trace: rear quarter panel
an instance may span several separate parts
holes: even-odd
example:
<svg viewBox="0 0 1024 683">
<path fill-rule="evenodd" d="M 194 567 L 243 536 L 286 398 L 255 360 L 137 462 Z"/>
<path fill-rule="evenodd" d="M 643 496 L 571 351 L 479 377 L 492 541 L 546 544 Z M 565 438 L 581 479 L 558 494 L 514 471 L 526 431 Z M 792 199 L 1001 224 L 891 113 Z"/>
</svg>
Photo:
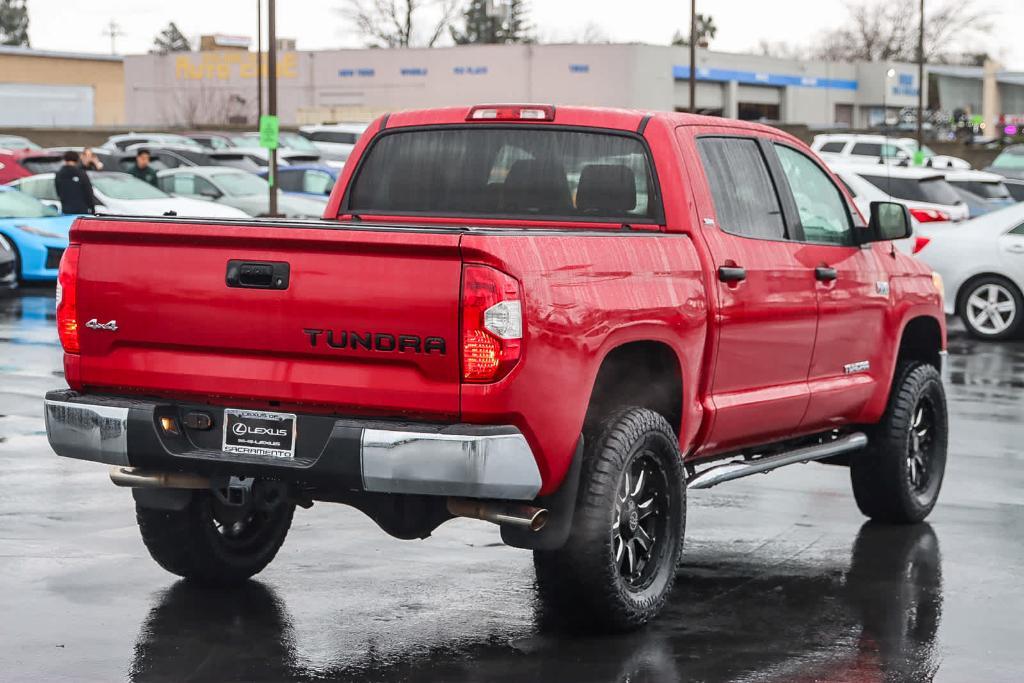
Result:
<svg viewBox="0 0 1024 683">
<path fill-rule="evenodd" d="M 616 346 L 635 341 L 661 341 L 674 351 L 680 363 L 683 384 L 681 444 L 689 444 L 701 422 L 702 410 L 697 393 L 707 329 L 707 303 L 700 265 L 690 237 L 660 233 L 534 232 L 508 235 L 468 234 L 462 239 L 463 262 L 488 264 L 512 275 L 521 282 L 524 312 L 524 351 L 520 362 L 508 377 L 491 385 L 463 384 L 461 397 L 462 419 L 467 422 L 515 424 L 524 432 L 537 456 L 546 494 L 558 487 L 571 461 L 601 362 Z"/>
</svg>

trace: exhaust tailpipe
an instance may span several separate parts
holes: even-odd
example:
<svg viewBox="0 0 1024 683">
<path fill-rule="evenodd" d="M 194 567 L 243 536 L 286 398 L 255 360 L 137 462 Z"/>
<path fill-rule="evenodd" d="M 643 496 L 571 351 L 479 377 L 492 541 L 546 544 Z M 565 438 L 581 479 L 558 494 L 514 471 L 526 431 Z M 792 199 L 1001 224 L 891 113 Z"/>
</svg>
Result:
<svg viewBox="0 0 1024 683">
<path fill-rule="evenodd" d="M 478 519 L 500 525 L 511 525 L 537 532 L 545 526 L 548 516 L 548 510 L 523 504 L 498 502 L 459 498 L 447 498 L 447 509 L 452 516 Z"/>
<path fill-rule="evenodd" d="M 209 478 L 194 474 L 167 472 L 149 472 L 138 470 L 134 468 L 112 467 L 109 473 L 110 479 L 115 485 L 123 487 L 140 488 L 204 489 L 210 488 L 211 483 Z"/>
</svg>

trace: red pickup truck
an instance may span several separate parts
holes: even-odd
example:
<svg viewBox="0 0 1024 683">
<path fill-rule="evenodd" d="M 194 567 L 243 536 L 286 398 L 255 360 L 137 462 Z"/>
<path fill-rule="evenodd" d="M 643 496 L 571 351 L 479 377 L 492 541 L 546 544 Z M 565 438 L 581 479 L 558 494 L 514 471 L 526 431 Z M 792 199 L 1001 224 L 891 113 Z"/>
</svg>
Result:
<svg viewBox="0 0 1024 683">
<path fill-rule="evenodd" d="M 246 580 L 269 564 L 285 538 L 295 509 L 323 500 L 353 505 L 398 539 L 423 538 L 453 516 L 497 522 L 505 543 L 533 550 L 539 594 L 546 605 L 612 631 L 634 628 L 658 613 L 671 589 L 682 548 L 687 492 L 801 461 L 849 466 L 856 504 L 870 518 L 899 524 L 923 520 L 937 501 L 946 459 L 947 418 L 940 372 L 946 345 L 941 283 L 925 266 L 892 248 L 911 228 L 902 204 L 876 203 L 866 223 L 840 185 L 803 143 L 770 127 L 692 115 L 530 105 L 500 105 L 397 113 L 379 118 L 358 143 L 321 221 L 82 218 L 75 225 L 59 276 L 57 319 L 69 389 L 48 393 L 45 412 L 50 444 L 62 456 L 108 463 L 114 483 L 133 488 L 142 539 L 159 565 L 186 578 L 221 584 Z"/>
</svg>

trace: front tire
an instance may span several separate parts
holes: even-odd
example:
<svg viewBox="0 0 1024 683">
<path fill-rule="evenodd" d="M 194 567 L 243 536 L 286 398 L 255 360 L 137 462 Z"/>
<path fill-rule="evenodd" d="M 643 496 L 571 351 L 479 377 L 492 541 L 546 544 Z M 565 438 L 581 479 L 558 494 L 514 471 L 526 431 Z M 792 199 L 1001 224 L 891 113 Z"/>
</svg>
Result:
<svg viewBox="0 0 1024 683">
<path fill-rule="evenodd" d="M 868 448 L 852 457 L 850 468 L 854 496 L 861 512 L 872 520 L 893 523 L 915 523 L 924 520 L 935 506 L 941 487 L 947 457 L 948 421 L 944 389 L 938 370 L 932 365 L 913 361 L 902 363 L 898 366 L 887 409 L 881 421 L 871 430 Z"/>
<path fill-rule="evenodd" d="M 969 334 L 975 338 L 995 341 L 1015 338 L 1024 328 L 1024 297 L 1019 289 L 1010 281 L 999 276 L 985 276 L 970 283 L 964 290 L 960 297 L 958 312 Z"/>
<path fill-rule="evenodd" d="M 595 438 L 587 439 L 579 493 L 569 539 L 560 550 L 534 552 L 538 591 L 544 610 L 558 619 L 602 631 L 624 631 L 638 628 L 661 611 L 674 585 L 676 566 L 682 550 L 686 507 L 684 478 L 677 436 L 662 416 L 648 409 L 632 408 L 609 415 L 593 431 Z"/>
<path fill-rule="evenodd" d="M 255 499 L 244 506 L 227 506 L 209 491 L 194 491 L 188 504 L 182 510 L 165 510 L 148 508 L 137 504 L 137 520 L 143 541 L 154 560 L 167 571 L 202 584 L 223 586 L 241 583 L 263 570 L 275 556 L 287 535 L 293 517 L 294 505 L 284 500 Z"/>
</svg>

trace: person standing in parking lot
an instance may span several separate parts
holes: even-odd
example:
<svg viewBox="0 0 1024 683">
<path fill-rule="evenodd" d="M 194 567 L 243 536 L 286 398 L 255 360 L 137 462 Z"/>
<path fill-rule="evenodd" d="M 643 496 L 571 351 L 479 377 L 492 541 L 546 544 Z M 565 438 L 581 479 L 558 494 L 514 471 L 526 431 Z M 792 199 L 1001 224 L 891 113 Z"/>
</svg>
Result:
<svg viewBox="0 0 1024 683">
<path fill-rule="evenodd" d="M 95 199 L 91 182 L 86 171 L 79 166 L 80 155 L 72 150 L 63 154 L 63 165 L 57 172 L 54 179 L 56 192 L 61 202 L 61 209 L 64 214 L 90 214 L 95 213 Z"/>
<path fill-rule="evenodd" d="M 157 173 L 150 165 L 150 152 L 146 149 L 139 149 L 136 154 L 136 161 L 135 166 L 131 168 L 130 173 L 137 178 L 155 186 L 157 185 Z"/>
<path fill-rule="evenodd" d="M 82 168 L 87 171 L 103 171 L 103 165 L 95 153 L 91 148 L 87 147 L 81 152 L 80 159 L 80 163 Z"/>
</svg>

